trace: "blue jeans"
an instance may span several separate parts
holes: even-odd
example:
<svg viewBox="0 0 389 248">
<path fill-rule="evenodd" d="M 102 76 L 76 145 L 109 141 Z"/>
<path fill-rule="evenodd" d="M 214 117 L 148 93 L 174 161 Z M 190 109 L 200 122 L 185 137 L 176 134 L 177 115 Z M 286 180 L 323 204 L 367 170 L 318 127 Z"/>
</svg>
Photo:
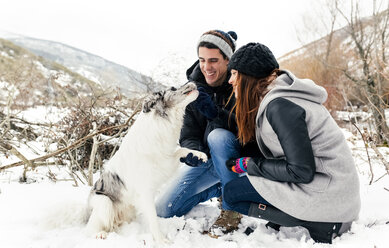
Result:
<svg viewBox="0 0 389 248">
<path fill-rule="evenodd" d="M 177 177 L 168 185 L 166 190 L 158 197 L 156 204 L 157 216 L 164 217 L 181 216 L 189 212 L 195 206 L 200 203 L 208 200 L 212 198 L 221 196 L 223 186 L 233 179 L 240 177 L 239 175 L 230 171 L 226 168 L 225 163 L 228 159 L 239 157 L 241 147 L 235 135 L 229 131 L 222 129 L 215 129 L 207 136 L 208 147 L 210 148 L 211 158 L 199 167 L 192 167 L 185 165 L 181 168 Z"/>
<path fill-rule="evenodd" d="M 249 210 L 251 203 L 261 203 L 267 205 L 272 205 L 266 201 L 255 189 L 251 184 L 247 176 L 243 176 L 229 182 L 224 188 L 223 195 L 223 209 L 236 211 L 245 215 L 248 215 Z"/>
</svg>

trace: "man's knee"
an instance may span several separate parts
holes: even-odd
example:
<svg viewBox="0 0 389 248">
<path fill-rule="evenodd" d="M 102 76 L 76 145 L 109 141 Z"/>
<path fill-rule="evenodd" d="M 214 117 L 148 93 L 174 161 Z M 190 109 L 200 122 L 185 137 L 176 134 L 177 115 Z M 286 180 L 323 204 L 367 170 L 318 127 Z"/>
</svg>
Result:
<svg viewBox="0 0 389 248">
<path fill-rule="evenodd" d="M 167 203 L 156 202 L 156 208 L 157 216 L 160 217 L 165 218 L 169 218 L 175 216 L 179 216 L 179 214 L 174 208 L 172 203 L 171 202 Z"/>
<path fill-rule="evenodd" d="M 236 139 L 235 135 L 231 132 L 227 130 L 221 128 L 217 128 L 210 132 L 207 138 L 208 145 L 211 149 L 214 147 L 222 146 L 226 144 L 226 142 Z"/>
</svg>

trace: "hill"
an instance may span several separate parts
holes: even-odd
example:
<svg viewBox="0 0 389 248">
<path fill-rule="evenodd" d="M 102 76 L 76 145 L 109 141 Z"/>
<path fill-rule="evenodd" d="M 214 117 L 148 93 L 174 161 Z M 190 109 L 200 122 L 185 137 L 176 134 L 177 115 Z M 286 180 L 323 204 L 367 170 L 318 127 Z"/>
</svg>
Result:
<svg viewBox="0 0 389 248">
<path fill-rule="evenodd" d="M 347 101 L 353 105 L 360 106 L 369 104 L 369 99 L 365 94 L 372 90 L 368 85 L 373 83 L 376 90 L 374 94 L 378 95 L 389 104 L 389 73 L 389 64 L 387 60 L 389 53 L 389 27 L 388 23 L 389 15 L 389 9 L 372 16 L 361 18 L 354 17 L 349 19 L 349 24 L 331 32 L 327 35 L 309 43 L 278 58 L 281 66 L 294 72 L 297 76 L 305 78 L 310 78 L 319 84 L 325 87 L 330 94 L 329 99 L 329 108 L 337 110 L 346 108 Z M 372 80 L 375 82 L 367 82 Z"/>
<path fill-rule="evenodd" d="M 81 75 L 70 70 L 64 66 L 38 56 L 23 48 L 7 40 L 0 39 L 0 93 L 1 99 L 0 104 L 3 105 L 25 107 L 50 104 L 60 105 L 64 103 L 76 103 L 82 97 L 106 94 L 101 85 Z"/>
<path fill-rule="evenodd" d="M 151 90 L 158 89 L 162 87 L 160 84 L 156 83 L 149 77 L 126 67 L 105 59 L 101 57 L 59 42 L 39 39 L 8 33 L 2 33 L 3 37 L 17 45 L 22 47 L 30 51 L 34 54 L 67 67 L 70 70 L 86 78 L 99 84 L 105 89 L 119 89 L 121 93 L 130 98 L 139 93 L 144 93 Z"/>
</svg>

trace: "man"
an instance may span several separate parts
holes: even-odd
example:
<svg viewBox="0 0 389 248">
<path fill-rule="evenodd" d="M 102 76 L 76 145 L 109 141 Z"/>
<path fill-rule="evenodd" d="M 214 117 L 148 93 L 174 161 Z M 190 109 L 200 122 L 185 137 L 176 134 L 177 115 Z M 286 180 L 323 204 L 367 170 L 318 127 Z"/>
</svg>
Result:
<svg viewBox="0 0 389 248">
<path fill-rule="evenodd" d="M 180 146 L 201 151 L 208 155 L 208 161 L 204 162 L 191 154 L 180 160 L 188 165 L 183 168 L 176 179 L 167 188 L 157 200 L 157 214 L 162 217 L 182 216 L 191 210 L 197 204 L 222 195 L 222 187 L 228 182 L 238 177 L 238 175 L 229 171 L 225 165 L 226 161 L 240 153 L 241 148 L 236 136 L 237 127 L 233 116 L 230 112 L 234 105 L 235 99 L 231 98 L 232 88 L 228 81 L 231 75 L 227 69 L 228 62 L 236 48 L 235 42 L 238 36 L 232 31 L 227 33 L 219 30 L 212 30 L 202 34 L 197 45 L 198 59 L 186 72 L 189 81 L 195 82 L 200 92 L 198 99 L 187 107 L 180 139 Z M 209 231 L 210 236 L 216 236 L 217 230 L 227 233 L 237 229 L 241 216 L 238 212 L 222 210 L 219 217 Z"/>
</svg>

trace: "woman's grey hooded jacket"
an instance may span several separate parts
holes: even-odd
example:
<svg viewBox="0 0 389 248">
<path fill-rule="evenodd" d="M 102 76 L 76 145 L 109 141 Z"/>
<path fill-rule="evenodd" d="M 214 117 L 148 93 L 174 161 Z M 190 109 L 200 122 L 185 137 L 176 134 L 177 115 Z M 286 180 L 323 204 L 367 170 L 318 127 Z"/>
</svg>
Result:
<svg viewBox="0 0 389 248">
<path fill-rule="evenodd" d="M 247 166 L 249 180 L 261 196 L 271 204 L 290 215 L 303 220 L 325 222 L 349 222 L 357 219 L 360 209 L 359 181 L 352 155 L 342 132 L 323 104 L 327 98 L 327 93 L 325 89 L 317 85 L 311 80 L 298 78 L 288 71 L 284 71 L 270 86 L 274 87 L 266 94 L 259 107 L 256 119 L 256 140 L 265 158 L 250 159 Z"/>
</svg>

